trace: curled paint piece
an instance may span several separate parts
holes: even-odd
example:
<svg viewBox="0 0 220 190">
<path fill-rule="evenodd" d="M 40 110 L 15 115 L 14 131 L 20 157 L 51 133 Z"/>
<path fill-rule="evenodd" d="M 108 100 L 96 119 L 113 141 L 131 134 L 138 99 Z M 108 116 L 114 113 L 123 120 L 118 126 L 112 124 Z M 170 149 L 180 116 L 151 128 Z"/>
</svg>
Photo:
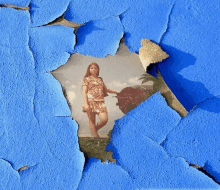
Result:
<svg viewBox="0 0 220 190">
<path fill-rule="evenodd" d="M 142 46 L 139 50 L 139 57 L 144 68 L 146 70 L 148 66 L 152 63 L 155 63 L 160 62 L 165 59 L 169 57 L 169 55 L 161 49 L 161 47 L 147 39 L 142 39 L 141 43 L 142 45 Z"/>
<path fill-rule="evenodd" d="M 52 1 L 48 0 L 32 0 L 30 4 L 31 25 L 32 27 L 41 26 L 49 23 L 53 21 L 57 18 L 61 16 L 66 10 L 69 4 L 70 0 L 61 0 L 63 1 L 55 0 Z"/>
<path fill-rule="evenodd" d="M 119 46 L 120 39 L 123 37 L 123 28 L 122 26 L 119 18 L 115 16 L 102 20 L 98 20 L 89 22 L 82 26 L 78 29 L 76 34 L 77 36 L 77 43 L 75 47 L 75 51 L 84 55 L 88 55 L 96 57 L 104 57 L 108 55 L 108 54 L 113 55 L 115 55 Z"/>
</svg>

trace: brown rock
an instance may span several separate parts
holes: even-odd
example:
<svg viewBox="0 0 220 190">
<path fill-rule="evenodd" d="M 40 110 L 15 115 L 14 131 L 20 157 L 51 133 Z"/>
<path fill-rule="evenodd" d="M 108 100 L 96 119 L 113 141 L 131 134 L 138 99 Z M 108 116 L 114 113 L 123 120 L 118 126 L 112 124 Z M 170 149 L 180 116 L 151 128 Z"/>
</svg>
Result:
<svg viewBox="0 0 220 190">
<path fill-rule="evenodd" d="M 145 85 L 136 85 L 138 86 L 133 86 L 124 88 L 120 93 L 116 96 L 118 100 L 118 103 L 115 105 L 118 105 L 120 109 L 124 114 L 129 111 L 136 107 L 137 106 L 142 102 L 145 100 L 152 94 L 153 86 Z"/>
</svg>

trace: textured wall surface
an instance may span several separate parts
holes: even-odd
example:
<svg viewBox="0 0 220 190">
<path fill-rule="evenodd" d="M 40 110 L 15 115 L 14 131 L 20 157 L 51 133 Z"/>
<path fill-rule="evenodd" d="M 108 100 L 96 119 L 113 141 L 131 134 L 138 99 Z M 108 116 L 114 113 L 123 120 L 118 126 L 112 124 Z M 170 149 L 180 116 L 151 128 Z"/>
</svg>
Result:
<svg viewBox="0 0 220 190">
<path fill-rule="evenodd" d="M 22 0 L 18 1 L 8 0 L 0 0 L 0 5 L 9 4 L 27 8 L 30 2 L 29 10 L 24 10 L 6 7 L 0 7 L 0 34 L 1 38 L 0 47 L 0 71 L 1 75 L 0 86 L 0 119 L 1 123 L 0 132 L 0 189 L 132 189 L 173 188 L 180 189 L 205 188 L 220 189 L 220 161 L 219 141 L 220 131 L 219 68 L 219 41 L 218 34 L 220 30 L 218 20 L 220 4 L 218 0 L 210 1 L 186 1 L 180 0 L 154 1 L 150 0 L 140 1 L 114 1 L 110 2 L 103 0 L 86 1 L 74 0 L 56 1 Z M 70 116 L 70 111 L 62 92 L 62 88 L 60 84 L 49 72 L 66 63 L 70 55 L 77 52 L 85 55 L 104 57 L 109 54 L 114 55 L 117 51 L 120 40 L 123 36 L 130 51 L 138 53 L 141 39 L 146 38 L 161 45 L 162 49 L 168 53 L 170 57 L 152 68 L 152 72 L 158 67 L 165 81 L 176 96 L 189 112 L 187 116 L 182 118 L 168 106 L 161 94 L 157 93 L 115 122 L 111 141 L 106 149 L 113 150 L 116 163 L 102 163 L 97 159 L 91 158 L 85 162 L 83 154 L 79 149 L 77 133 L 78 125 Z M 82 24 L 76 32 L 72 28 L 64 26 L 48 26 L 46 25 L 62 15 L 69 21 Z M 191 165 L 198 165 L 197 169 Z"/>
</svg>

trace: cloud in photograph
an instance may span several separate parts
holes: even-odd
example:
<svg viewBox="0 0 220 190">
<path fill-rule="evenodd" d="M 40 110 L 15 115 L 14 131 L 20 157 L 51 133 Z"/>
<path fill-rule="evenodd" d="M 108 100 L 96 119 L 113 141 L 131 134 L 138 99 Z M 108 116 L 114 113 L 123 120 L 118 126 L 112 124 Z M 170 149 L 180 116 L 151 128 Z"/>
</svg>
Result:
<svg viewBox="0 0 220 190">
<path fill-rule="evenodd" d="M 121 82 L 118 80 L 114 80 L 106 85 L 109 85 L 106 87 L 118 87 L 123 88 L 127 86 L 127 83 L 125 82 Z"/>
<path fill-rule="evenodd" d="M 68 91 L 67 94 L 68 98 L 70 102 L 76 99 L 77 96 L 76 95 L 74 91 Z"/>
<path fill-rule="evenodd" d="M 141 80 L 137 80 L 141 77 L 136 77 L 132 78 L 129 78 L 128 82 L 133 85 L 141 85 Z"/>
<path fill-rule="evenodd" d="M 131 84 L 134 85 L 142 85 L 142 80 L 137 80 L 141 77 L 133 77 L 135 78 L 131 78 L 127 81 Z M 144 85 L 149 85 L 150 86 L 154 84 L 154 82 L 152 81 L 147 81 L 149 82 L 145 82 Z"/>
</svg>

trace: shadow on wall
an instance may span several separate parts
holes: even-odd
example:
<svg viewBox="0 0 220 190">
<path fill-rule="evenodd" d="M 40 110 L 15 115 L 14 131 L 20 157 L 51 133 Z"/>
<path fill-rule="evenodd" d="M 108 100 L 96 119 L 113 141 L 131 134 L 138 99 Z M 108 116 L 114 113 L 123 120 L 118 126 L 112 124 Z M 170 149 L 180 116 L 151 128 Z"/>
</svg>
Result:
<svg viewBox="0 0 220 190">
<path fill-rule="evenodd" d="M 201 104 L 199 107 L 199 108 L 207 111 L 216 113 L 220 113 L 220 96 L 218 96 L 210 99 L 212 99 L 212 101 L 209 101 L 208 107 L 207 104 Z"/>
<path fill-rule="evenodd" d="M 187 111 L 189 111 L 200 102 L 204 101 L 205 99 L 209 97 L 213 97 L 213 96 L 209 91 L 207 88 L 205 88 L 204 84 L 200 82 L 191 81 L 183 77 L 179 74 L 178 73 L 183 69 L 191 65 L 194 65 L 196 61 L 196 57 L 192 56 L 192 55 L 179 50 L 173 47 L 165 45 L 162 46 L 162 47 L 164 51 L 168 53 L 169 57 L 168 58 L 157 65 L 158 66 L 162 76 L 163 76 L 164 80 L 171 90 L 175 95 L 179 101 L 183 104 Z"/>
<path fill-rule="evenodd" d="M 77 46 L 83 45 L 85 41 L 86 36 L 91 33 L 95 31 L 102 30 L 106 30 L 101 28 L 100 28 L 96 26 L 95 25 L 93 21 L 88 22 L 87 24 L 80 27 L 79 28 L 76 33 L 77 35 L 76 34 L 77 40 Z M 89 27 L 89 31 L 88 29 Z"/>
</svg>

